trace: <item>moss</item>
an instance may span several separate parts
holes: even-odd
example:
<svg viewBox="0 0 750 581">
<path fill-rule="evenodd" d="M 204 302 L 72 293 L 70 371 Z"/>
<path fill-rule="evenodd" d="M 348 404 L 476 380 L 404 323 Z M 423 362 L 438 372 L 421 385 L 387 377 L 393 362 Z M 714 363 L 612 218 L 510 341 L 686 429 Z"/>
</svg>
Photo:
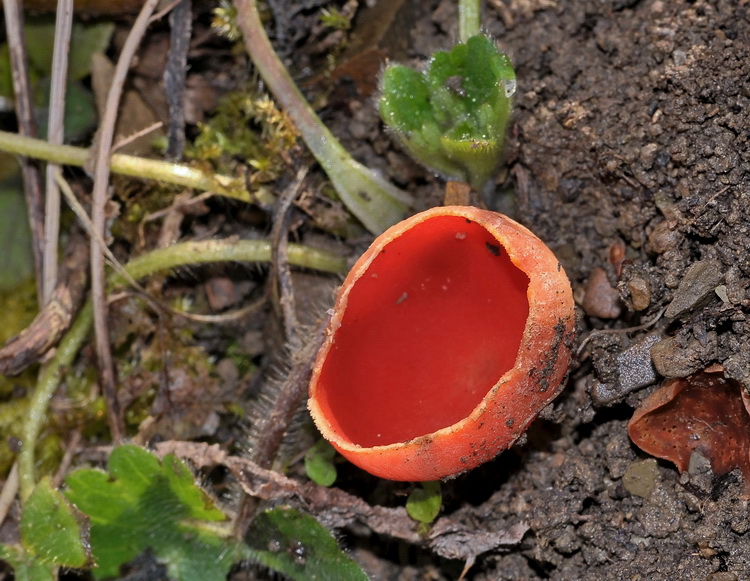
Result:
<svg viewBox="0 0 750 581">
<path fill-rule="evenodd" d="M 266 183 L 277 179 L 287 164 L 288 153 L 296 144 L 297 134 L 287 116 L 277 108 L 273 101 L 266 94 L 259 94 L 251 87 L 227 94 L 221 99 L 212 118 L 207 122 L 199 125 L 199 134 L 192 145 L 185 150 L 187 156 L 199 161 L 210 161 L 218 172 L 235 173 L 239 159 L 247 163 L 253 171 L 250 183 Z"/>
<path fill-rule="evenodd" d="M 12 337 L 29 325 L 38 312 L 35 282 L 32 278 L 13 290 L 0 292 L 0 303 L 3 307 L 0 317 L 0 344 L 4 344 Z"/>
</svg>

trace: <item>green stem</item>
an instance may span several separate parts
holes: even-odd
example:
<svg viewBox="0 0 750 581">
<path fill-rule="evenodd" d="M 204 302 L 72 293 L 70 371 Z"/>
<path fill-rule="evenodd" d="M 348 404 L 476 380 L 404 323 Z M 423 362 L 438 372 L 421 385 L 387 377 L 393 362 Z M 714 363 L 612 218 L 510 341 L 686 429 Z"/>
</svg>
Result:
<svg viewBox="0 0 750 581">
<path fill-rule="evenodd" d="M 249 203 L 260 202 L 270 204 L 275 199 L 268 191 L 249 193 L 245 188 L 242 179 L 215 174 L 182 164 L 174 163 L 122 154 L 113 154 L 111 162 L 111 170 L 116 173 L 138 178 L 155 180 L 205 191 L 210 191 L 223 196 Z M 53 145 L 43 140 L 35 139 L 8 132 L 0 131 L 0 150 L 23 156 L 47 161 L 62 165 L 82 167 L 89 162 L 91 154 L 89 149 L 65 145 Z"/>
<path fill-rule="evenodd" d="M 62 338 L 52 359 L 42 367 L 36 388 L 31 398 L 26 421 L 23 426 L 22 435 L 23 446 L 19 455 L 19 482 L 21 499 L 24 503 L 31 494 L 36 483 L 35 472 L 35 447 L 41 430 L 45 422 L 49 403 L 61 380 L 65 369 L 71 365 L 75 357 L 89 333 L 93 322 L 93 311 L 90 299 L 79 313 L 73 325 Z"/>
<path fill-rule="evenodd" d="M 309 149 L 326 172 L 346 207 L 373 233 L 379 233 L 402 218 L 407 207 L 412 201 L 410 196 L 394 186 L 380 176 L 354 160 L 318 117 L 297 87 L 274 50 L 266 34 L 257 11 L 255 0 L 235 0 L 237 12 L 237 23 L 243 35 L 247 51 L 261 75 L 281 106 L 293 120 Z"/>
<path fill-rule="evenodd" d="M 468 39 L 480 33 L 480 0 L 459 0 L 459 5 L 458 9 L 459 15 L 459 42 L 466 43 Z"/>
<path fill-rule="evenodd" d="M 126 272 L 134 279 L 138 280 L 156 272 L 190 264 L 217 262 L 269 262 L 271 255 L 271 243 L 264 240 L 209 240 L 207 241 L 185 242 L 154 250 L 131 260 L 125 267 Z M 288 260 L 291 265 L 308 268 L 324 272 L 342 274 L 346 271 L 346 260 L 340 256 L 324 251 L 297 244 L 288 244 Z M 118 277 L 112 282 L 121 283 L 122 279 Z"/>
<path fill-rule="evenodd" d="M 45 422 L 50 401 L 59 384 L 66 369 L 70 367 L 92 328 L 93 316 L 92 304 L 90 298 L 78 315 L 73 325 L 61 340 L 53 358 L 42 367 L 36 388 L 31 397 L 27 419 L 23 427 L 22 436 L 23 445 L 19 457 L 20 492 L 22 501 L 28 499 L 36 483 L 35 470 L 35 449 L 38 438 Z M 131 260 L 124 268 L 130 277 L 137 280 L 160 271 L 197 263 L 220 262 L 268 262 L 271 256 L 271 243 L 264 240 L 211 240 L 195 242 L 185 242 L 155 250 Z M 330 273 L 343 274 L 346 270 L 346 260 L 338 255 L 298 244 L 290 244 L 288 250 L 288 261 L 293 265 Z M 113 273 L 109 278 L 112 286 L 122 283 L 122 277 Z"/>
</svg>

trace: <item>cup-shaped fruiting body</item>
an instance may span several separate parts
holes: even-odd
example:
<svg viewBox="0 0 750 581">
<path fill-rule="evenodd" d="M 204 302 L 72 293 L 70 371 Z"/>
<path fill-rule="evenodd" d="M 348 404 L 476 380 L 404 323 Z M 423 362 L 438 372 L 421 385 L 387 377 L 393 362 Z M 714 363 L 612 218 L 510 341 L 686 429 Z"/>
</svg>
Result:
<svg viewBox="0 0 750 581">
<path fill-rule="evenodd" d="M 426 481 L 457 474 L 495 457 L 519 438 L 538 414 L 559 393 L 568 370 L 575 325 L 574 305 L 569 281 L 559 262 L 545 244 L 527 229 L 504 215 L 471 207 L 439 207 L 415 215 L 385 231 L 357 261 L 339 291 L 325 341 L 317 357 L 311 378 L 309 408 L 319 430 L 345 458 L 374 475 L 393 480 Z"/>
</svg>

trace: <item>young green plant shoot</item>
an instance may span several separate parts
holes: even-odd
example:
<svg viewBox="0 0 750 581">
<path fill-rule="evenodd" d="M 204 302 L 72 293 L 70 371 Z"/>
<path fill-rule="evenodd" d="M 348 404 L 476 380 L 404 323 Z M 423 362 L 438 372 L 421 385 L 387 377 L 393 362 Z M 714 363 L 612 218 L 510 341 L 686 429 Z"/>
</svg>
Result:
<svg viewBox="0 0 750 581">
<path fill-rule="evenodd" d="M 511 99 L 516 87 L 515 73 L 508 57 L 499 51 L 493 42 L 480 33 L 455 46 L 450 51 L 434 53 L 425 72 L 419 72 L 405 66 L 397 65 L 386 67 L 381 84 L 380 113 L 384 122 L 400 140 L 408 152 L 418 161 L 450 178 L 466 182 L 479 192 L 496 171 L 501 159 L 505 131 L 511 109 Z"/>
<path fill-rule="evenodd" d="M 463 472 L 491 459 L 514 443 L 538 414 L 560 391 L 569 366 L 576 319 L 571 288 L 565 272 L 548 247 L 525 227 L 500 214 L 469 206 L 438 207 L 415 215 L 385 231 L 359 259 L 346 278 L 333 308 L 326 339 L 314 364 L 310 387 L 309 409 L 320 432 L 345 458 L 376 476 L 393 480 L 430 481 Z"/>
</svg>

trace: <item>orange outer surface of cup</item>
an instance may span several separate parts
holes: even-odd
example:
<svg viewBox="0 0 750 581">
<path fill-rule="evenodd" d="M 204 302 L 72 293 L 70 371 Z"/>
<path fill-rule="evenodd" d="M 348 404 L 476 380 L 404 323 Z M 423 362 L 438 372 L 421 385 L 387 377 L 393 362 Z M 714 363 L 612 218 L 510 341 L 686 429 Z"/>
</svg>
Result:
<svg viewBox="0 0 750 581">
<path fill-rule="evenodd" d="M 414 215 L 384 232 L 358 260 L 346 278 L 340 290 L 327 331 L 327 336 L 314 365 L 310 386 L 309 410 L 319 431 L 349 461 L 378 477 L 404 481 L 429 481 L 457 474 L 486 462 L 508 448 L 521 436 L 543 408 L 560 393 L 569 367 L 575 330 L 574 304 L 570 284 L 562 266 L 545 244 L 525 227 L 501 214 L 466 206 L 436 208 Z M 388 246 L 415 227 L 446 216 L 458 217 L 481 226 L 506 254 L 512 265 L 528 277 L 526 292 L 528 312 L 513 365 L 485 389 L 486 394 L 466 417 L 444 427 L 397 442 L 384 445 L 358 445 L 344 434 L 328 400 L 327 387 L 320 379 L 344 319 L 350 294 L 358 281 L 367 275 L 372 263 Z M 358 385 L 347 385 L 347 389 L 356 390 Z M 393 382 L 400 380 L 396 371 Z"/>
</svg>

